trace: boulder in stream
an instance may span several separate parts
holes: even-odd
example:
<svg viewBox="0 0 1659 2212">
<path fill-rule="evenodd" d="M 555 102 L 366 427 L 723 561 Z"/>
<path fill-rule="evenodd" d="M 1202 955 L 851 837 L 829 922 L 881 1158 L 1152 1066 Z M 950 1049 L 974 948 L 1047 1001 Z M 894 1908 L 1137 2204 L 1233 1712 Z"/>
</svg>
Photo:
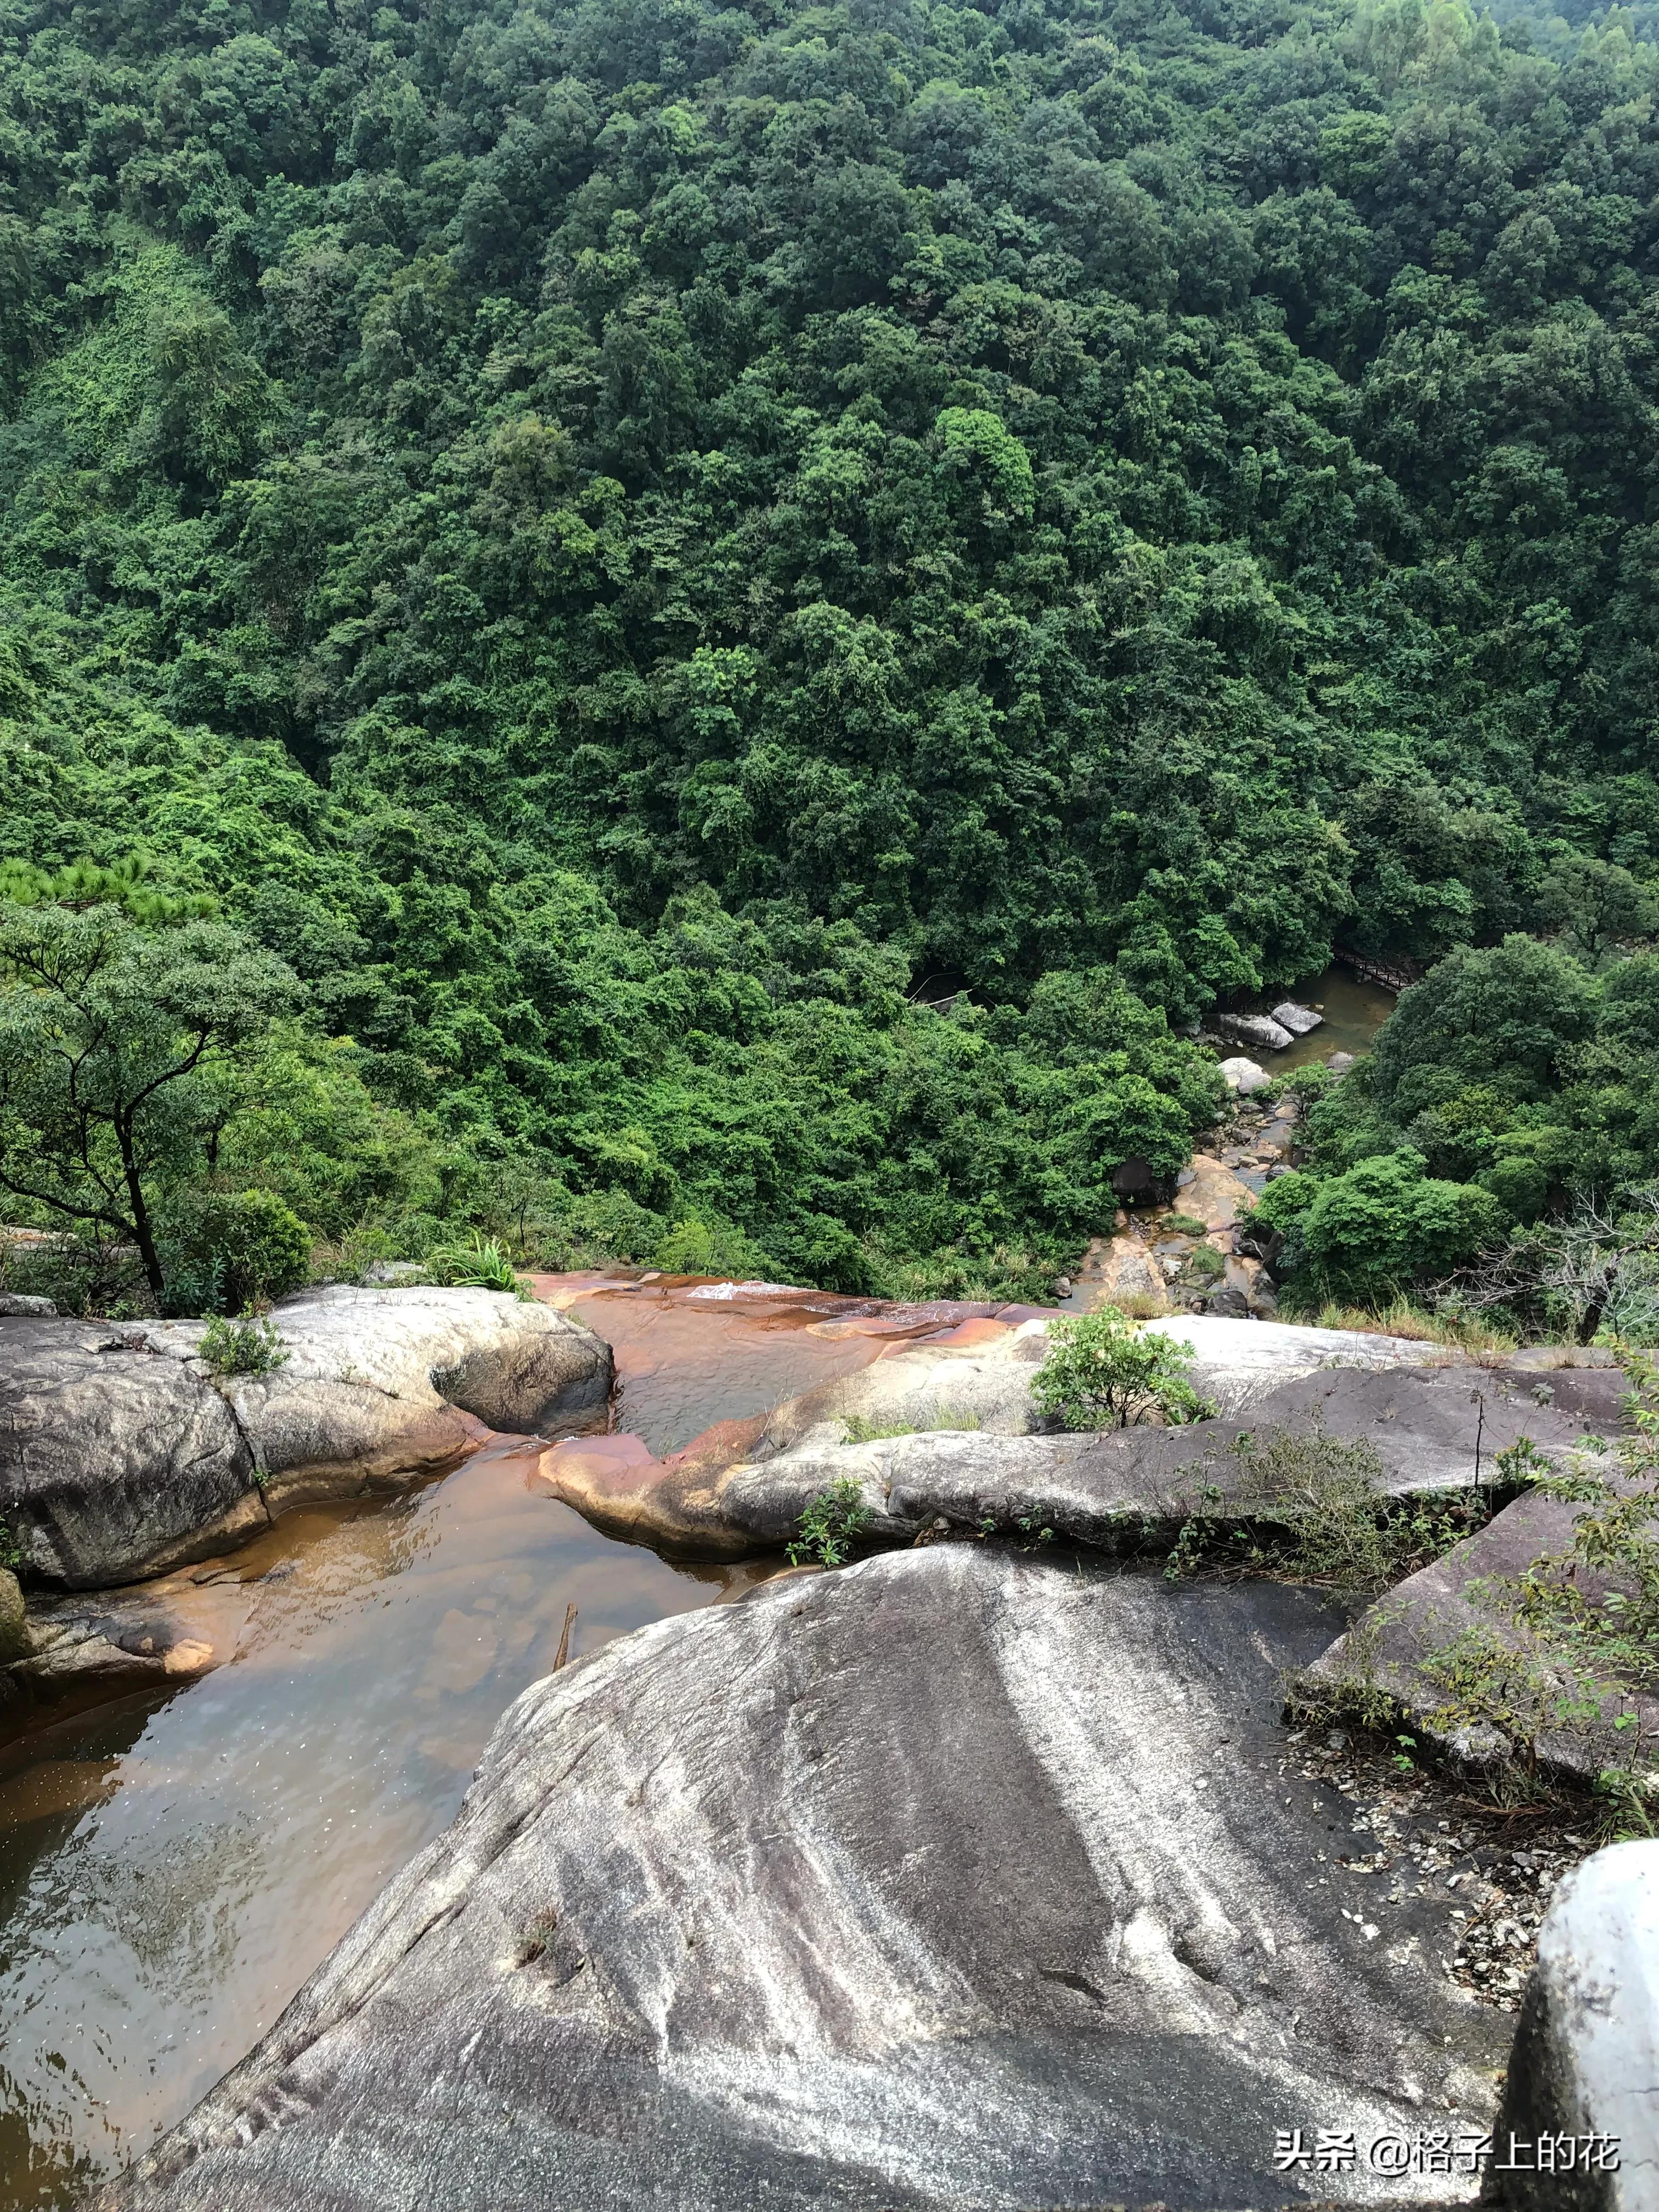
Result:
<svg viewBox="0 0 1659 2212">
<path fill-rule="evenodd" d="M 398 1875 L 248 2057 L 97 2203 L 103 2212 L 314 2212 L 321 2205 L 495 2212 L 510 2204 L 720 2212 L 808 2203 L 862 2211 L 1164 2203 L 1183 2207 L 1399 2195 L 1368 2172 L 1275 2173 L 1276 2131 L 1338 2124 L 1367 2138 L 1491 2124 L 1509 2023 L 1443 1977 L 1450 1899 L 1393 1897 L 1339 1858 L 1352 1808 L 1285 1761 L 1279 1676 L 1328 1640 L 1335 1608 L 1321 1595 L 1266 1583 L 1192 1588 L 952 1543 L 771 1583 L 747 1600 L 647 1627 L 532 1686 L 503 1717 L 453 1828 Z M 1463 2179 L 1412 2175 L 1413 2201 L 1456 2200 Z"/>
<path fill-rule="evenodd" d="M 404 1483 L 455 1463 L 484 1426 L 526 1433 L 603 1426 L 612 1380 L 609 1349 L 588 1330 L 552 1310 L 483 1290 L 422 1288 L 378 1291 L 330 1285 L 280 1302 L 270 1315 L 288 1357 L 266 1374 L 219 1376 L 199 1357 L 202 1321 L 119 1323 L 0 1317 L 0 1516 L 27 1574 L 78 1589 L 122 1583 L 223 1549 L 290 1504 Z"/>
<path fill-rule="evenodd" d="M 1291 1030 L 1270 1016 L 1229 1013 L 1218 1016 L 1217 1026 L 1223 1035 L 1259 1049 L 1279 1051 L 1287 1048 L 1294 1040 Z"/>
<path fill-rule="evenodd" d="M 1249 1097 L 1267 1087 L 1272 1080 L 1258 1062 L 1243 1055 L 1234 1055 L 1223 1059 L 1218 1064 L 1218 1070 L 1229 1091 L 1239 1096 Z"/>
</svg>

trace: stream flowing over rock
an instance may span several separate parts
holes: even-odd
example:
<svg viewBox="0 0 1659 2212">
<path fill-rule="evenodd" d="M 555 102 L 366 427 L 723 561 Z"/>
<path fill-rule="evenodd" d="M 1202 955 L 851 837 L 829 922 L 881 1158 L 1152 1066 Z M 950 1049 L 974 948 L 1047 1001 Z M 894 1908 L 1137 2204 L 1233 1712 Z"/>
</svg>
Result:
<svg viewBox="0 0 1659 2212">
<path fill-rule="evenodd" d="M 1590 1419 L 1576 1400 L 1540 1407 L 1531 1368 L 1497 1373 L 1449 1359 L 1443 1347 L 1406 1339 L 1203 1316 L 1161 1317 L 1146 1325 L 1192 1347 L 1191 1379 L 1222 1418 L 1185 1429 L 1141 1428 L 1115 1436 L 1045 1436 L 1030 1383 L 1047 1350 L 1046 1322 L 972 1322 L 937 1341 L 893 1347 L 865 1369 L 805 1394 L 750 1421 L 720 1424 L 678 1453 L 659 1459 L 638 1438 L 618 1434 L 563 1444 L 543 1455 L 547 1486 L 601 1528 L 679 1557 L 732 1559 L 784 1543 L 812 1494 L 843 1476 L 860 1481 L 884 1537 L 914 1534 L 936 1516 L 1012 1529 L 1028 1518 L 1091 1544 L 1117 1545 L 1126 1522 L 1180 1521 L 1210 1485 L 1229 1495 L 1243 1477 L 1234 1447 L 1242 1415 L 1254 1426 L 1299 1427 L 1318 1416 L 1340 1437 L 1366 1437 L 1376 1444 L 1395 1490 L 1457 1488 L 1493 1480 L 1495 1453 L 1525 1434 L 1550 1453 L 1576 1443 Z M 1592 1369 L 1581 1383 L 1602 1420 L 1624 1384 L 1617 1370 Z"/>
<path fill-rule="evenodd" d="M 480 1289 L 368 1291 L 331 1285 L 279 1303 L 270 1316 L 289 1356 L 267 1374 L 216 1376 L 198 1355 L 204 1322 L 115 1323 L 0 1317 L 0 1513 L 25 1573 L 77 1590 L 118 1583 L 223 1549 L 291 1504 L 406 1482 L 453 1463 L 477 1437 L 476 1424 L 522 1433 L 604 1425 L 612 1376 L 609 1349 L 591 1332 L 550 1309 Z"/>
<path fill-rule="evenodd" d="M 1437 1973 L 1448 1900 L 1405 1899 L 1379 1936 L 1364 1876 L 1339 1863 L 1351 1812 L 1330 1786 L 1285 1768 L 1279 1677 L 1325 1644 L 1340 1613 L 1319 1595 L 1267 1583 L 1188 1589 L 971 1544 L 946 1544 L 773 1583 L 744 1601 L 646 1628 L 534 1686 L 504 1717 L 454 1826 L 397 1877 L 252 2055 L 98 2203 L 104 2212 L 291 2212 L 646 2206 L 726 2212 L 767 2205 L 1042 2207 L 1160 2200 L 1186 2207 L 1391 2194 L 1371 2173 L 1274 2176 L 1275 2130 L 1337 2124 L 1369 2135 L 1491 2123 L 1508 2026 Z M 1416 2201 L 1462 2194 L 1456 2177 L 1420 2176 Z"/>
</svg>

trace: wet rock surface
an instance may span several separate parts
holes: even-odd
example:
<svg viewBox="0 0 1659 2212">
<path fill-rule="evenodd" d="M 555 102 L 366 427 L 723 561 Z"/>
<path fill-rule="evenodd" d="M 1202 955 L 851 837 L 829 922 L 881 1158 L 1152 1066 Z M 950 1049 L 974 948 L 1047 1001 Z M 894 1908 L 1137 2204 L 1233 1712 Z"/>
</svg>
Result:
<svg viewBox="0 0 1659 2212">
<path fill-rule="evenodd" d="M 797 1533 L 800 1516 L 815 1497 L 837 1483 L 856 1483 L 868 1516 L 866 1534 L 878 1543 L 908 1542 L 925 1532 L 994 1529 L 1012 1535 L 1039 1531 L 1109 1551 L 1171 1541 L 1192 1515 L 1233 1516 L 1269 1527 L 1284 1522 L 1287 1501 L 1257 1474 L 1249 1451 L 1280 1434 L 1305 1435 L 1316 1425 L 1331 1438 L 1366 1443 L 1376 1455 L 1379 1493 L 1395 1496 L 1471 1491 L 1496 1479 L 1495 1454 L 1524 1437 L 1545 1455 L 1562 1461 L 1580 1439 L 1585 1422 L 1566 1408 L 1537 1404 L 1524 1376 L 1452 1370 L 1340 1368 L 1304 1373 L 1249 1397 L 1248 1427 L 1235 1416 L 1174 1427 L 1139 1426 L 1100 1434 L 1011 1434 L 943 1426 L 854 1442 L 845 1419 L 823 1418 L 785 1449 L 714 1470 L 694 1455 L 667 1462 L 613 1459 L 618 1440 L 562 1448 L 544 1462 L 557 1493 L 598 1519 L 617 1498 L 593 1495 L 610 1471 L 634 1485 L 632 1533 L 674 1552 L 722 1557 L 778 1548 Z"/>
<path fill-rule="evenodd" d="M 1370 1437 L 1396 1488 L 1449 1489 L 1493 1480 L 1496 1452 L 1526 1435 L 1550 1453 L 1576 1443 L 1587 1425 L 1607 1425 L 1625 1383 L 1615 1369 L 1553 1377 L 1565 1394 L 1540 1404 L 1532 1370 L 1492 1370 L 1451 1360 L 1443 1347 L 1367 1333 L 1279 1326 L 1206 1315 L 1152 1319 L 1146 1326 L 1188 1346 L 1191 1380 L 1222 1419 L 1178 1431 L 1144 1428 L 1117 1436 L 1045 1436 L 1030 1384 L 1047 1351 L 1047 1321 L 975 1321 L 931 1343 L 894 1346 L 869 1365 L 745 1422 L 720 1423 L 682 1450 L 660 1458 L 626 1433 L 562 1443 L 542 1456 L 546 1486 L 603 1529 L 683 1558 L 738 1559 L 786 1541 L 806 1500 L 833 1480 L 850 1477 L 865 1485 L 878 1530 L 891 1540 L 915 1534 L 936 1515 L 1012 1529 L 1028 1518 L 1091 1544 L 1118 1545 L 1121 1522 L 1184 1518 L 1203 1485 L 1237 1485 L 1237 1422 L 1297 1428 L 1318 1414 L 1337 1434 Z M 896 1484 L 903 1502 L 895 1511 L 887 1493 Z"/>
<path fill-rule="evenodd" d="M 252 1526 L 266 1517 L 254 1483 L 254 1456 L 226 1401 L 203 1370 L 155 1356 L 138 1332 L 119 1325 L 48 1318 L 0 1318 L 0 1514 L 24 1571 L 75 1588 L 125 1579 L 149 1566 L 163 1566 L 203 1528 L 222 1527 L 240 1510 Z"/>
<path fill-rule="evenodd" d="M 676 2206 L 1231 2204 L 1395 2193 L 1370 2175 L 1274 2175 L 1275 2130 L 1339 2124 L 1367 2133 L 1490 2124 L 1508 2023 L 1446 1979 L 1447 1899 L 1404 1898 L 1384 1933 L 1368 1912 L 1368 1876 L 1340 1864 L 1353 1808 L 1328 1782 L 1287 1771 L 1279 1679 L 1328 1641 L 1336 1609 L 1316 1594 L 1264 1583 L 1184 1589 L 986 1547 L 951 1543 L 772 1585 L 743 1603 L 644 1629 L 529 1690 L 502 1720 L 454 1827 L 397 1878 L 252 2054 L 128 2178 L 99 2199 L 106 2212 L 312 2212 L 314 2207 Z M 1427 2175 L 1413 2183 L 1424 2201 L 1467 2186 Z"/>
<path fill-rule="evenodd" d="M 216 1376 L 198 1355 L 202 1322 L 110 1324 L 36 1318 L 0 1318 L 0 1512 L 26 1574 L 80 1589 L 124 1582 L 220 1549 L 291 1503 L 414 1479 L 453 1462 L 477 1437 L 473 1423 L 527 1434 L 556 1422 L 568 1431 L 604 1425 L 611 1382 L 610 1352 L 591 1332 L 550 1310 L 483 1291 L 415 1289 L 372 1292 L 335 1286 L 283 1301 L 271 1313 L 288 1358 L 266 1375 Z"/>
</svg>

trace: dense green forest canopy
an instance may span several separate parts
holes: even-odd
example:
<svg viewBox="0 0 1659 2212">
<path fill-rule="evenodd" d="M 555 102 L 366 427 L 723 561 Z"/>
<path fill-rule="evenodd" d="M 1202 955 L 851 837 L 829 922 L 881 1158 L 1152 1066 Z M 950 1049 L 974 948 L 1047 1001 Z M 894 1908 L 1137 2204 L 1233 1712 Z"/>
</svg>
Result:
<svg viewBox="0 0 1659 2212">
<path fill-rule="evenodd" d="M 1033 1284 L 1109 1219 L 1111 1169 L 1131 1152 L 1173 1166 L 1214 1105 L 1211 1064 L 1177 1034 L 1217 1000 L 1317 971 L 1336 941 L 1423 957 L 1570 925 L 1589 964 L 1640 917 L 1659 860 L 1652 741 L 1659 664 L 1659 56 L 1639 15 L 1477 15 L 1461 0 L 1005 0 L 1005 4 L 362 0 L 6 0 L 0 10 L 0 860 L 11 858 L 9 957 L 88 905 L 58 869 L 94 863 L 118 983 L 157 933 L 225 928 L 269 969 L 261 1023 L 214 1033 L 145 1137 L 164 1212 L 206 1186 L 273 1190 L 320 1237 L 418 1243 L 454 1219 L 513 1222 L 526 1244 L 767 1266 L 846 1285 Z M 7 1211 L 50 1223 L 79 1141 L 47 1066 L 0 1105 L 35 1175 L 15 1172 Z M 72 1013 L 113 1070 L 105 999 Z"/>
</svg>

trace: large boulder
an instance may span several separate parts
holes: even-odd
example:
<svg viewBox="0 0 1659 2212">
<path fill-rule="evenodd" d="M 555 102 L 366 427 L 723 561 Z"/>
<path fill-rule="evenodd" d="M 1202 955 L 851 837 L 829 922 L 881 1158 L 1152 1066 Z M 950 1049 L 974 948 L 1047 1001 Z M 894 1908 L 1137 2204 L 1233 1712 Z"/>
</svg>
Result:
<svg viewBox="0 0 1659 2212">
<path fill-rule="evenodd" d="M 1306 1487 L 1262 1474 L 1274 1436 L 1304 1437 L 1316 1425 L 1328 1438 L 1367 1443 L 1376 1455 L 1378 1497 L 1472 1491 L 1497 1479 L 1496 1454 L 1525 1436 L 1547 1455 L 1563 1462 L 1579 1443 L 1585 1423 L 1575 1412 L 1535 1402 L 1522 1377 L 1480 1373 L 1477 1392 L 1467 1370 L 1342 1369 L 1308 1372 L 1250 1399 L 1248 1427 L 1234 1415 L 1176 1427 L 1141 1426 L 1101 1434 L 1019 1434 L 944 1425 L 854 1442 L 848 1421 L 827 1417 L 782 1450 L 716 1468 L 691 1454 L 657 1462 L 632 1439 L 609 1437 L 566 1445 L 544 1455 L 544 1478 L 557 1494 L 599 1522 L 681 1557 L 737 1558 L 777 1548 L 796 1534 L 802 1513 L 816 1497 L 839 1482 L 857 1485 L 870 1540 L 896 1544 L 938 1529 L 997 1531 L 1029 1541 L 1039 1531 L 1109 1551 L 1169 1544 L 1192 1516 L 1233 1517 L 1267 1526 L 1290 1526 L 1310 1510 Z"/>
<path fill-rule="evenodd" d="M 1091 1241 L 1075 1281 L 1075 1290 L 1091 1307 L 1109 1303 L 1138 1314 L 1168 1312 L 1170 1303 L 1164 1273 L 1139 1229 L 1130 1223 L 1111 1237 Z"/>
<path fill-rule="evenodd" d="M 1650 2212 L 1659 2171 L 1659 1842 L 1626 1842 L 1597 1853 L 1568 1875 L 1557 1892 L 1539 1936 L 1536 1966 L 1522 2009 L 1495 2142 L 1499 2166 L 1490 2177 L 1486 2201 L 1525 2212 Z M 1540 2163 L 1537 2146 L 1548 2139 L 1549 2160 Z"/>
<path fill-rule="evenodd" d="M 1207 1230 L 1214 1231 L 1231 1227 L 1249 1217 L 1255 1204 L 1255 1192 L 1222 1162 L 1207 1154 L 1195 1154 L 1180 1189 L 1176 1209 L 1182 1215 L 1201 1220 Z"/>
<path fill-rule="evenodd" d="M 1260 1049 L 1279 1051 L 1287 1048 L 1294 1040 L 1291 1032 L 1270 1016 L 1230 1013 L 1218 1018 L 1218 1027 L 1223 1035 Z"/>
<path fill-rule="evenodd" d="M 377 1291 L 333 1286 L 283 1300 L 271 1312 L 287 1358 L 265 1374 L 218 1376 L 201 1358 L 202 1321 L 119 1324 L 0 1318 L 0 1514 L 27 1572 L 80 1589 L 122 1582 L 218 1551 L 295 1502 L 404 1483 L 452 1464 L 477 1440 L 477 1424 L 524 1433 L 603 1426 L 612 1376 L 609 1350 L 587 1329 L 549 1309 L 482 1290 L 419 1288 Z"/>
<path fill-rule="evenodd" d="M 1224 1413 L 1244 1412 L 1280 1385 L 1326 1368 L 1393 1369 L 1462 1365 L 1442 1346 L 1379 1334 L 1264 1322 L 1228 1316 L 1183 1315 L 1155 1318 L 1146 1324 L 1147 1329 L 1169 1335 L 1191 1347 L 1190 1374 L 1197 1390 Z"/>
<path fill-rule="evenodd" d="M 99 2203 L 104 2212 L 313 2212 L 320 2206 L 495 2212 L 507 2204 L 720 2212 L 780 2205 L 896 2208 L 1248 2203 L 1381 2193 L 1372 2173 L 1275 2174 L 1276 2130 L 1340 2124 L 1366 2138 L 1489 2126 L 1507 2023 L 1443 1977 L 1450 1899 L 1389 1897 L 1336 1856 L 1352 1813 L 1330 1786 L 1284 1770 L 1279 1675 L 1329 1635 L 1328 1601 L 1272 1583 L 1186 1590 L 970 1545 L 945 1545 L 766 1586 L 751 1599 L 647 1627 L 532 1687 L 501 1721 L 453 1827 L 398 1875 L 248 2058 Z M 1413 2177 L 1421 2200 L 1461 2197 L 1466 2181 Z"/>
<path fill-rule="evenodd" d="M 265 1522 L 267 1512 L 254 1481 L 254 1457 L 229 1406 L 204 1368 L 155 1356 L 137 1329 L 68 1319 L 0 1318 L 0 1516 L 24 1571 L 78 1589 L 124 1579 L 182 1556 L 194 1542 L 212 1549 Z"/>
<path fill-rule="evenodd" d="M 1268 1086 L 1272 1079 L 1259 1063 L 1244 1055 L 1233 1055 L 1220 1060 L 1218 1068 L 1229 1091 L 1238 1096 L 1249 1097 Z"/>
<path fill-rule="evenodd" d="M 651 1544 L 678 1557 L 742 1558 L 788 1533 L 781 1504 L 737 1507 L 727 1492 L 738 1469 L 764 1467 L 804 1443 L 834 1450 L 851 1441 L 876 1442 L 917 1432 L 964 1432 L 985 1443 L 983 1465 L 991 1467 L 998 1451 L 987 1439 L 1031 1437 L 1048 1425 L 1031 1397 L 1030 1381 L 1047 1352 L 1047 1316 L 1010 1323 L 975 1319 L 928 1343 L 894 1345 L 863 1370 L 818 1387 L 760 1416 L 719 1424 L 677 1453 L 659 1458 L 637 1437 L 620 1434 L 574 1442 L 543 1455 L 542 1474 L 550 1488 L 608 1534 Z M 1290 1327 L 1209 1315 L 1155 1317 L 1145 1325 L 1188 1345 L 1193 1382 L 1224 1418 L 1251 1413 L 1282 1387 L 1327 1370 L 1446 1370 L 1471 1431 L 1466 1461 L 1474 1468 L 1474 1388 L 1498 1403 L 1509 1387 L 1505 1376 L 1457 1362 L 1441 1346 L 1369 1333 Z M 1003 1454 L 1026 1471 L 1034 1511 L 1055 1456 L 1052 1444 L 1032 1455 Z M 1530 1370 L 1515 1379 L 1523 1419 L 1537 1431 L 1552 1426 L 1530 1396 L 1539 1380 Z M 1605 1398 L 1623 1383 L 1615 1370 L 1602 1370 Z M 985 1486 L 1012 1495 L 1000 1475 Z M 941 1453 L 975 1449 L 944 1443 Z M 793 1481 L 776 1498 L 795 1496 Z M 1575 1413 L 1564 1399 L 1560 1417 Z"/>
<path fill-rule="evenodd" d="M 0 1567 L 0 1665 L 24 1656 L 31 1646 L 21 1589 L 15 1575 L 8 1570 Z"/>
</svg>

